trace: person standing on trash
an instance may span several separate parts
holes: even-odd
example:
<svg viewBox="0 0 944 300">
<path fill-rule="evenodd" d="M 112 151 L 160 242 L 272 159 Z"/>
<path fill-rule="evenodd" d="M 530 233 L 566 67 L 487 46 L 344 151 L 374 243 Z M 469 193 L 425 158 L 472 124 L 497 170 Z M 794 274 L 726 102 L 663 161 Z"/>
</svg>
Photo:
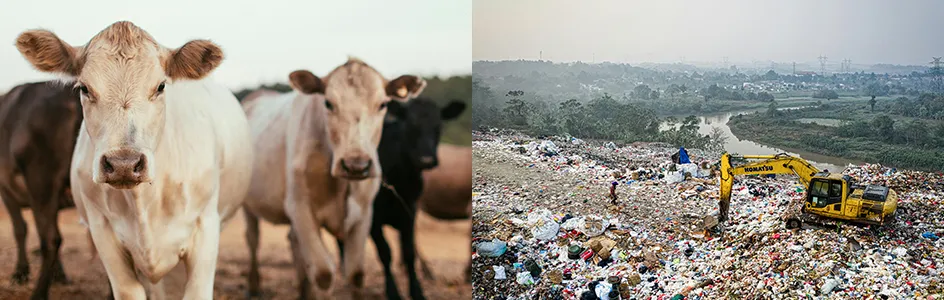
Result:
<svg viewBox="0 0 944 300">
<path fill-rule="evenodd" d="M 611 184 L 610 190 L 610 194 L 611 204 L 616 205 L 617 203 L 616 187 L 618 183 L 617 181 L 613 181 Z"/>
</svg>

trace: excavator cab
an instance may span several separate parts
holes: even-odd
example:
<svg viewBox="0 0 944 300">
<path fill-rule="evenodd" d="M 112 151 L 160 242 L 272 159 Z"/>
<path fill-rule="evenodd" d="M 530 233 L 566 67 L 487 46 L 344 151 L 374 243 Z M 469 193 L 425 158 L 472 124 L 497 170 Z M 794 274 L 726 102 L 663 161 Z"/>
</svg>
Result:
<svg viewBox="0 0 944 300">
<path fill-rule="evenodd" d="M 814 213 L 820 215 L 834 217 L 839 217 L 844 216 L 843 209 L 843 199 L 847 199 L 851 191 L 851 187 L 849 183 L 852 179 L 847 176 L 837 176 L 840 174 L 831 175 L 824 173 L 817 173 L 810 181 L 809 187 L 807 191 L 806 200 L 804 207 L 805 212 Z"/>
</svg>

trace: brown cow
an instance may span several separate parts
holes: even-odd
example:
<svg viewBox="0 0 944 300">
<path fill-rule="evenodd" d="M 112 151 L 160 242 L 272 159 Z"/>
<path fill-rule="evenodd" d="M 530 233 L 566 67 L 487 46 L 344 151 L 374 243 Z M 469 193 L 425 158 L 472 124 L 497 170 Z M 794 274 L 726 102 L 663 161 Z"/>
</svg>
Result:
<svg viewBox="0 0 944 300">
<path fill-rule="evenodd" d="M 344 251 L 343 276 L 356 287 L 355 294 L 360 292 L 364 282 L 364 253 L 372 218 L 372 204 L 381 182 L 377 151 L 388 101 L 412 99 L 425 88 L 426 81 L 408 74 L 389 81 L 367 64 L 357 59 L 350 59 L 322 79 L 307 71 L 301 70 L 290 73 L 289 80 L 295 92 L 273 96 L 264 96 L 241 103 L 249 118 L 256 155 L 253 174 L 245 204 L 247 224 L 246 236 L 250 251 L 249 296 L 258 296 L 260 292 L 257 255 L 259 235 L 258 218 L 277 224 L 291 224 L 289 236 L 299 278 L 300 297 L 305 298 L 312 292 L 320 299 L 330 298 L 335 262 L 322 239 L 320 229 L 324 228 L 346 245 Z M 314 283 L 317 289 L 309 289 L 309 283 Z"/>
<path fill-rule="evenodd" d="M 421 209 L 435 218 L 445 220 L 456 220 L 470 218 L 472 210 L 471 202 L 472 182 L 472 148 L 447 144 L 440 144 L 437 151 L 440 166 L 423 172 L 424 190 L 420 198 L 419 203 Z"/>
<path fill-rule="evenodd" d="M 57 223 L 57 216 L 60 209 L 75 207 L 69 192 L 69 172 L 73 150 L 82 117 L 78 92 L 67 85 L 57 82 L 37 82 L 16 86 L 0 100 L 0 180 L 0 195 L 10 215 L 17 245 L 17 264 L 11 280 L 15 284 L 22 284 L 29 280 L 29 269 L 25 243 L 27 228 L 21 212 L 21 208 L 32 208 L 37 231 L 40 237 L 43 262 L 32 298 L 46 298 L 52 281 L 67 283 L 67 278 L 58 259 L 61 237 Z"/>
<path fill-rule="evenodd" d="M 431 216 L 441 220 L 457 220 L 470 218 L 472 211 L 471 197 L 472 187 L 472 148 L 447 144 L 439 144 L 437 151 L 440 166 L 424 171 L 423 175 L 424 183 L 424 189 L 418 201 L 419 208 Z M 433 276 L 426 261 L 419 253 L 417 248 L 417 256 L 424 274 L 428 278 Z M 466 281 L 471 281 L 471 260 L 465 271 Z"/>
</svg>

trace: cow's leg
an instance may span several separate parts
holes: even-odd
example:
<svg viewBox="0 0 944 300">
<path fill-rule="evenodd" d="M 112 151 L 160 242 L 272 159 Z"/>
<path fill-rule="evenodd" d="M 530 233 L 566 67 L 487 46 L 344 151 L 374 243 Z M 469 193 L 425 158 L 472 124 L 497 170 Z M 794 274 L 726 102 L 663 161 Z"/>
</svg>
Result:
<svg viewBox="0 0 944 300">
<path fill-rule="evenodd" d="M 183 299 L 190 300 L 208 300 L 213 298 L 213 289 L 219 249 L 220 230 L 221 222 L 217 209 L 218 199 L 215 199 L 211 199 L 209 207 L 205 208 L 205 212 L 198 220 L 197 232 L 185 261 L 187 268 L 188 280 L 184 290 L 184 294 Z M 218 195 L 213 195 L 214 198 L 218 198 Z"/>
<path fill-rule="evenodd" d="M 339 265 L 343 270 L 344 260 L 344 242 L 340 239 L 336 239 L 336 243 L 338 248 L 339 258 Z"/>
<path fill-rule="evenodd" d="M 156 283 L 150 283 L 148 279 L 143 277 L 144 276 L 139 276 L 139 282 L 142 282 L 145 287 L 147 291 L 148 297 L 149 300 L 167 300 L 166 292 L 164 288 L 164 282 L 165 281 L 161 280 Z"/>
<path fill-rule="evenodd" d="M 248 287 L 247 298 L 252 299 L 256 299 L 261 297 L 260 278 L 257 253 L 258 253 L 259 241 L 260 236 L 259 227 L 259 219 L 246 208 L 244 208 L 244 213 L 246 225 L 246 230 L 245 235 L 249 249 L 250 261 L 250 268 L 248 276 Z"/>
<path fill-rule="evenodd" d="M 298 283 L 299 284 L 298 289 L 299 296 L 298 297 L 299 300 L 306 300 L 311 298 L 311 291 L 304 260 L 301 253 L 301 250 L 294 227 L 289 232 L 288 237 L 293 257 L 293 261 L 296 267 Z"/>
<path fill-rule="evenodd" d="M 105 268 L 108 278 L 111 291 L 111 297 L 116 300 L 143 300 L 147 299 L 145 288 L 138 280 L 131 261 L 128 257 L 112 231 L 107 226 L 103 226 L 104 221 L 101 216 L 95 216 L 95 210 L 91 209 L 86 211 L 88 212 L 89 229 L 99 256 Z"/>
<path fill-rule="evenodd" d="M 58 213 L 58 195 L 62 195 L 61 185 L 55 181 L 49 182 L 42 172 L 35 171 L 26 174 L 27 178 L 27 186 L 32 199 L 31 204 L 38 234 L 39 234 L 42 254 L 42 266 L 40 270 L 40 275 L 30 299 L 46 299 L 53 279 L 62 240 L 57 221 Z"/>
<path fill-rule="evenodd" d="M 375 244 L 378 255 L 383 267 L 385 282 L 385 293 L 388 300 L 401 299 L 392 271 L 391 262 L 392 264 L 392 259 L 391 250 L 384 236 L 382 230 L 383 226 L 380 224 L 374 224 L 371 228 L 371 232 L 370 232 L 372 240 Z"/>
<path fill-rule="evenodd" d="M 318 230 L 320 222 L 316 222 L 310 202 L 312 193 L 305 183 L 305 169 L 300 169 L 289 176 L 287 185 L 288 189 L 285 204 L 285 210 L 291 221 L 291 226 L 295 231 L 295 235 L 298 241 L 298 246 L 305 265 L 308 278 L 315 284 L 314 292 L 318 299 L 330 299 L 331 289 L 333 278 L 333 259 L 326 247 L 322 238 L 320 230 Z M 353 244 L 345 248 L 356 247 L 359 245 Z"/>
<path fill-rule="evenodd" d="M 379 179 L 375 184 L 367 183 L 368 179 L 355 184 L 351 184 L 349 188 L 353 190 L 350 197 L 346 200 L 347 210 L 349 214 L 357 214 L 359 211 L 359 217 L 346 236 L 344 253 L 345 261 L 343 271 L 344 276 L 354 285 L 353 295 L 358 299 L 362 298 L 364 283 L 364 257 L 367 238 L 371 230 L 373 211 L 373 202 L 376 192 L 379 188 Z M 364 203 L 366 207 L 362 207 L 360 203 Z"/>
<path fill-rule="evenodd" d="M 425 299 L 420 282 L 417 276 L 416 269 L 416 262 L 415 260 L 417 252 L 415 242 L 415 218 L 411 216 L 407 216 L 404 221 L 407 222 L 400 230 L 401 249 L 402 259 L 406 267 L 409 280 L 409 287 L 410 295 L 413 300 L 420 300 Z"/>
<path fill-rule="evenodd" d="M 18 204 L 12 193 L 2 189 L 0 196 L 10 216 L 13 227 L 15 239 L 17 246 L 17 261 L 15 269 L 12 275 L 12 283 L 18 285 L 23 284 L 29 281 L 30 272 L 25 242 L 26 242 L 27 226 L 22 214 L 21 209 Z"/>
</svg>

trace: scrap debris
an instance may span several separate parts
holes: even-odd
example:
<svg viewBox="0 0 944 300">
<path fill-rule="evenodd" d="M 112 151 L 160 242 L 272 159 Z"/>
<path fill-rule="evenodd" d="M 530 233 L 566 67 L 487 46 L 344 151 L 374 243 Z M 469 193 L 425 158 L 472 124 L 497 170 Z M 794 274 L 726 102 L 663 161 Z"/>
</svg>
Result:
<svg viewBox="0 0 944 300">
<path fill-rule="evenodd" d="M 848 166 L 844 172 L 860 182 L 886 185 L 900 192 L 899 208 L 892 221 L 882 226 L 855 225 L 833 220 L 831 230 L 808 228 L 786 230 L 781 217 L 805 192 L 792 176 L 738 178 L 734 186 L 729 222 L 717 224 L 718 181 L 714 165 L 721 155 L 686 148 L 691 163 L 677 164 L 672 159 L 680 149 L 657 143 L 618 144 L 557 137 L 538 139 L 511 132 L 490 133 L 474 132 L 473 257 L 473 294 L 475 299 L 604 299 L 835 298 L 944 299 L 944 213 L 944 174 L 899 170 L 873 165 Z"/>
</svg>

